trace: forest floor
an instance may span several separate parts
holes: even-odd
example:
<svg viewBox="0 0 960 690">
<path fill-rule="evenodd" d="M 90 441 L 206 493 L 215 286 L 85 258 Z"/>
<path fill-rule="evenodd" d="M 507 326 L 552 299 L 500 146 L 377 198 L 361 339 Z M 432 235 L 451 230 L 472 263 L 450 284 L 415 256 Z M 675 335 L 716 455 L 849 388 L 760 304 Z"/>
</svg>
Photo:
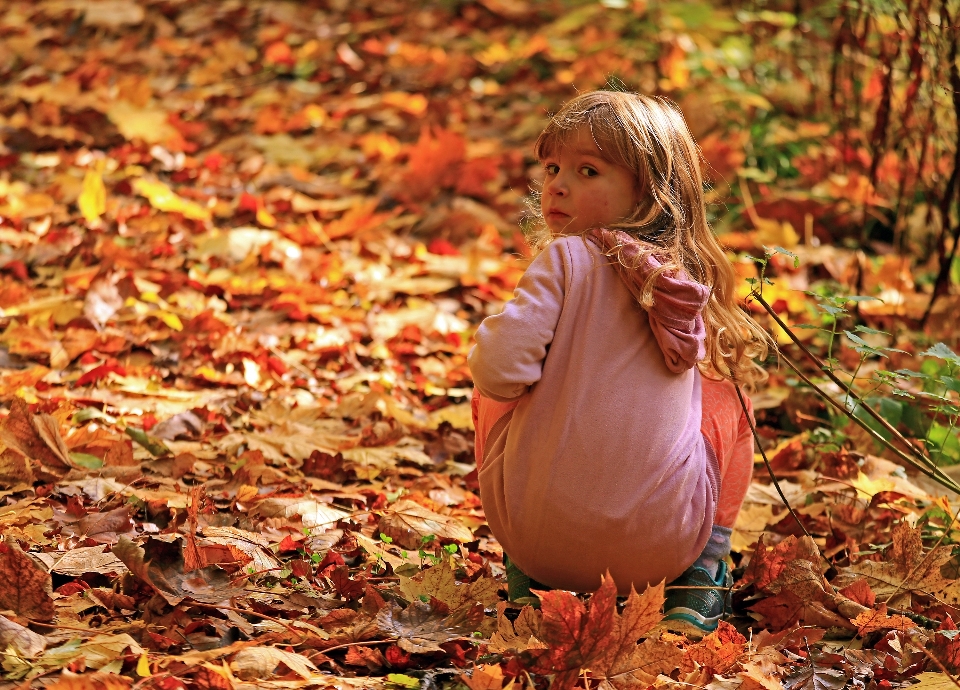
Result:
<svg viewBox="0 0 960 690">
<path fill-rule="evenodd" d="M 0 379 L 0 687 L 216 689 L 325 687 L 352 688 L 674 687 L 818 689 L 951 686 L 960 658 L 956 496 L 919 473 L 821 400 L 782 363 L 753 398 L 764 448 L 799 521 L 787 511 L 760 458 L 733 539 L 735 617 L 699 642 L 658 629 L 663 586 L 650 587 L 618 606 L 610 579 L 592 596 L 553 591 L 537 610 L 506 604 L 501 550 L 485 523 L 476 480 L 466 356 L 479 321 L 503 308 L 531 255 L 519 230 L 525 195 L 539 174 L 529 148 L 551 110 L 581 87 L 601 86 L 612 73 L 637 74 L 634 87 L 676 93 L 719 180 L 750 173 L 742 139 L 725 134 L 702 94 L 684 90 L 691 77 L 681 51 L 652 62 L 616 42 L 642 21 L 642 3 L 571 3 L 549 17 L 522 0 L 473 3 L 333 2 L 325 9 L 282 2 L 51 2 L 5 2 L 0 22 Z M 817 198 L 779 193 L 760 181 L 742 203 L 719 186 L 710 203 L 728 206 L 718 221 L 747 295 L 766 245 L 790 249 L 769 256 L 763 297 L 789 326 L 811 322 L 819 328 L 793 331 L 814 351 L 852 373 L 899 432 L 933 443 L 945 465 L 960 460 L 954 427 L 957 357 L 947 346 L 955 332 L 956 296 L 942 297 L 920 330 L 930 296 L 908 259 L 831 240 L 830 230 L 869 206 L 862 172 L 822 177 Z M 824 139 L 830 127 L 811 120 L 792 131 L 807 142 Z M 813 176 L 830 146 L 794 162 Z M 782 329 L 770 326 L 794 361 L 804 357 Z M 736 97 L 748 111 L 767 99 L 747 91 Z M 842 401 L 842 389 L 824 379 L 826 396 Z M 883 298 L 850 303 L 842 294 Z M 821 381 L 815 364 L 800 367 Z"/>
</svg>

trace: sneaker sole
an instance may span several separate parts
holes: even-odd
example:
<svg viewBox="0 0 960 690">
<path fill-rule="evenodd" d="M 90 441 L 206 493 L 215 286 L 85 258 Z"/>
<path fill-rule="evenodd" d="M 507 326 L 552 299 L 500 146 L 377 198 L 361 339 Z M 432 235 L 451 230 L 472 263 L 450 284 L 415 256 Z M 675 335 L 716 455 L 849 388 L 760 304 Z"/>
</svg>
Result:
<svg viewBox="0 0 960 690">
<path fill-rule="evenodd" d="M 687 608 L 673 608 L 655 628 L 657 632 L 667 631 L 684 635 L 689 639 L 696 641 L 715 631 L 722 616 L 706 618 L 697 612 Z"/>
</svg>

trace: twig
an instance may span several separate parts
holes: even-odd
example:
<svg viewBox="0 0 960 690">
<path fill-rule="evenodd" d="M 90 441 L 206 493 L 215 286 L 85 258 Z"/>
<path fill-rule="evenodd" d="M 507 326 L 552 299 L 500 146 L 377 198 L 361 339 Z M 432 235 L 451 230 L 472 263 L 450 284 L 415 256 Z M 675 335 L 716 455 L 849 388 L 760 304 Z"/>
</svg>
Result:
<svg viewBox="0 0 960 690">
<path fill-rule="evenodd" d="M 806 536 L 812 538 L 812 537 L 789 502 L 782 490 L 772 467 L 763 448 L 762 443 L 753 421 L 748 413 L 745 401 L 739 385 L 735 385 L 735 389 L 747 420 L 749 424 L 754 438 L 768 472 L 782 501 L 801 529 Z"/>
<path fill-rule="evenodd" d="M 950 680 L 957 688 L 960 688 L 960 681 L 951 674 L 946 668 L 934 655 L 921 645 L 917 645 L 917 648 L 933 662 Z"/>
<path fill-rule="evenodd" d="M 960 493 L 960 485 L 942 472 L 935 464 L 932 470 L 925 465 L 920 463 L 891 444 L 862 420 L 850 414 L 846 408 L 810 380 L 791 359 L 778 349 L 778 353 L 803 382 L 809 386 L 823 399 L 847 416 L 877 441 L 889 449 L 905 462 L 927 476 L 954 492 Z"/>
</svg>

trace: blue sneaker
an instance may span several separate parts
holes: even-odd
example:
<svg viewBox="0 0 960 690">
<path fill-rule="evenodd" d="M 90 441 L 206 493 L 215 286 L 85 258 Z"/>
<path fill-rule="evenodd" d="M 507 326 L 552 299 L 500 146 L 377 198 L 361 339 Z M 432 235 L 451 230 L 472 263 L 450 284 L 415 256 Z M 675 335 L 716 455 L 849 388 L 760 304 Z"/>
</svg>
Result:
<svg viewBox="0 0 960 690">
<path fill-rule="evenodd" d="M 691 566 L 679 577 L 665 587 L 664 617 L 660 626 L 672 632 L 681 633 L 692 639 L 698 639 L 716 630 L 719 622 L 732 610 L 731 603 L 732 578 L 724 561 L 720 561 L 716 578 L 712 577 L 705 568 L 697 566 Z"/>
</svg>

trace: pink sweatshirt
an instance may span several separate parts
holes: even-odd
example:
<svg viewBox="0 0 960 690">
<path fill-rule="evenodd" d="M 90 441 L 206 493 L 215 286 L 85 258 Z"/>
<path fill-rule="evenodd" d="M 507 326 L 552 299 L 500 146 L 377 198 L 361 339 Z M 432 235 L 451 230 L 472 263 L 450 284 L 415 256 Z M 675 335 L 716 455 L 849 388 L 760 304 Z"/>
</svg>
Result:
<svg viewBox="0 0 960 690">
<path fill-rule="evenodd" d="M 556 239 L 531 263 L 501 314 L 483 320 L 468 360 L 477 389 L 485 396 L 504 403 L 523 396 L 516 408 L 497 422 L 486 440 L 483 463 L 479 473 L 481 496 L 488 524 L 510 558 L 529 576 L 552 587 L 576 591 L 594 591 L 608 568 L 622 593 L 676 577 L 698 557 L 711 533 L 719 485 L 716 466 L 709 463 L 701 431 L 701 380 L 693 363 L 704 354 L 689 334 L 698 327 L 685 317 L 698 313 L 707 299 L 702 285 L 676 278 L 663 278 L 650 315 L 643 311 L 613 264 L 590 240 L 577 236 Z M 693 312 L 686 308 L 700 300 Z"/>
</svg>

